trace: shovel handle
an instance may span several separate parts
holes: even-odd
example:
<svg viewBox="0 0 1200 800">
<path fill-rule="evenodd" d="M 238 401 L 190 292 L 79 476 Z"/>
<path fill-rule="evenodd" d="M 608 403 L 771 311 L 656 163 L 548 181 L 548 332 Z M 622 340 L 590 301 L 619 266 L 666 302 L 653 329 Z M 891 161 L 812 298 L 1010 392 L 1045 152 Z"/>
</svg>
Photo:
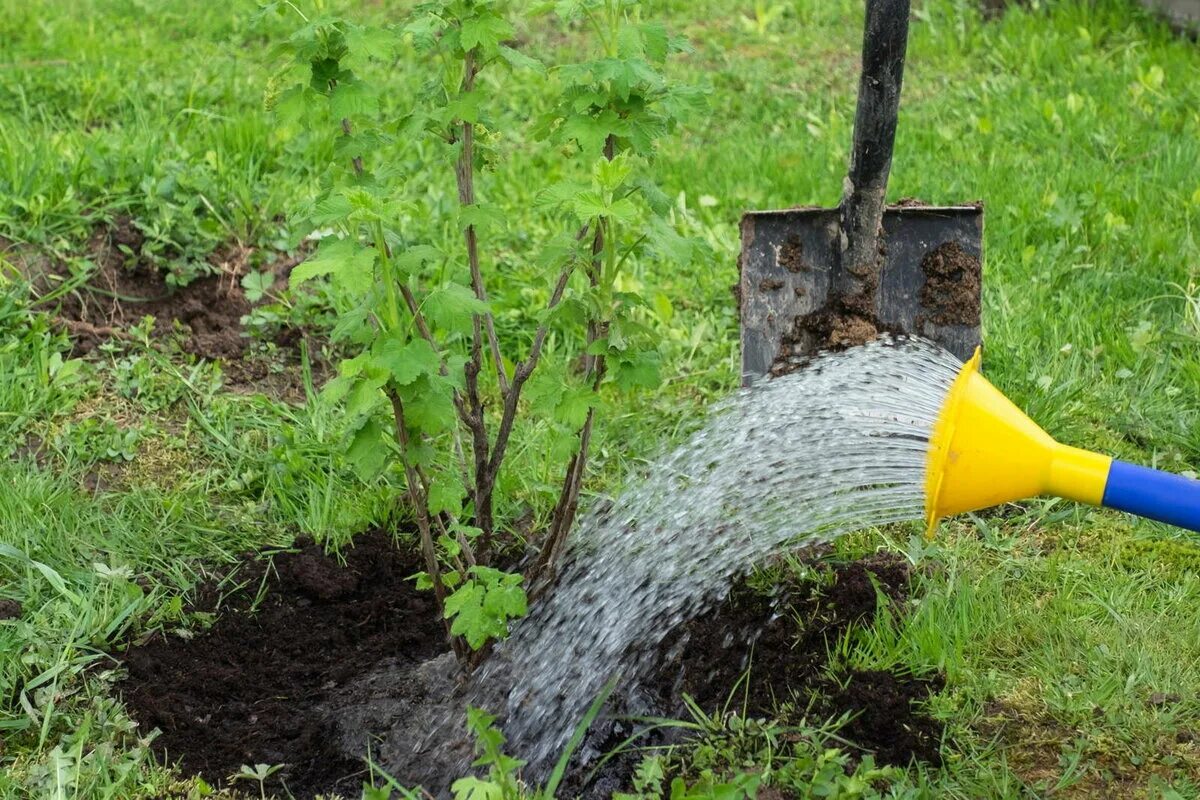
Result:
<svg viewBox="0 0 1200 800">
<path fill-rule="evenodd" d="M 853 276 L 866 277 L 878 263 L 878 232 L 882 216 L 896 130 L 908 34 L 910 0 L 867 0 L 862 53 L 862 63 L 849 172 L 842 201 L 842 232 L 846 236 L 844 265 Z"/>
</svg>

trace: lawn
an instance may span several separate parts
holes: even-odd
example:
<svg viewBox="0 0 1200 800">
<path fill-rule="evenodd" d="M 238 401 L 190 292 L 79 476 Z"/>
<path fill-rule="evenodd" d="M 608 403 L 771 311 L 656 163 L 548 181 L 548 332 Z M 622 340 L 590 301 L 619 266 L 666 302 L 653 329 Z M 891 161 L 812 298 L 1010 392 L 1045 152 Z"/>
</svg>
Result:
<svg viewBox="0 0 1200 800">
<path fill-rule="evenodd" d="M 264 104 L 277 65 L 267 51 L 295 28 L 287 17 L 257 20 L 255 4 L 117 0 L 0 0 L 0 612 L 0 796 L 71 798 L 201 797 L 205 786 L 154 761 L 149 740 L 116 699 L 120 647 L 155 630 L 198 632 L 213 620 L 189 609 L 189 592 L 249 551 L 282 549 L 307 536 L 336 551 L 368 527 L 408 525 L 389 478 L 362 483 L 342 459 L 340 412 L 314 400 L 336 357 L 324 336 L 336 321 L 321 287 L 287 291 L 248 312 L 249 356 L 227 364 L 203 343 L 174 345 L 135 318 L 84 352 L 77 343 L 96 332 L 58 324 L 74 288 L 105 266 L 136 258 L 167 275 L 166 290 L 206 272 L 241 275 L 304 256 L 293 222 L 318 191 L 335 137 L 280 124 Z M 986 19 L 970 0 L 916 3 L 889 198 L 985 202 L 984 369 L 990 379 L 1061 441 L 1177 472 L 1200 472 L 1200 48 L 1128 2 L 1028 2 Z M 931 544 L 907 527 L 855 534 L 836 544 L 840 559 L 893 551 L 916 565 L 907 605 L 830 643 L 832 664 L 945 675 L 929 709 L 945 726 L 941 767 L 917 764 L 879 779 L 898 797 L 1200 797 L 1200 551 L 1177 530 L 1055 500 L 1037 500 L 944 523 Z M 708 245 L 686 264 L 648 258 L 630 264 L 622 290 L 643 296 L 663 364 L 661 388 L 608 396 L 583 501 L 617 489 L 738 383 L 737 252 L 742 211 L 838 202 L 853 122 L 862 3 L 843 0 L 752 2 L 658 0 L 641 11 L 693 44 L 672 65 L 673 77 L 706 88 L 708 107 L 663 139 L 653 168 L 679 230 Z M 550 101 L 545 82 L 508 80 L 492 111 L 504 131 L 478 192 L 508 215 L 494 250 L 509 260 L 491 292 L 501 339 L 524 342 L 522 323 L 549 295 L 551 279 L 515 255 L 550 230 L 535 200 L 541 176 L 558 168 L 553 147 L 532 139 L 533 116 Z M 404 142 L 387 154 L 419 208 L 418 233 L 452 249 L 459 233 L 443 224 L 456 199 L 453 172 L 418 143 Z M 509 493 L 523 497 L 536 526 L 550 515 L 562 466 L 542 458 L 548 439 L 532 423 L 504 479 Z M 583 36 L 544 17 L 515 15 L 519 41 L 549 62 L 577 55 Z M 396 63 L 369 68 L 397 114 L 424 80 L 422 58 L 406 51 Z M 770 755 L 754 747 L 745 759 L 718 741 L 707 757 L 721 776 L 763 769 Z M 334 3 L 353 19 L 398 23 L 406 12 L 383 3 Z M 304 329 L 303 343 L 280 343 L 275 334 L 285 322 Z M 61 280 L 31 284 L 31 276 L 49 267 Z"/>
</svg>

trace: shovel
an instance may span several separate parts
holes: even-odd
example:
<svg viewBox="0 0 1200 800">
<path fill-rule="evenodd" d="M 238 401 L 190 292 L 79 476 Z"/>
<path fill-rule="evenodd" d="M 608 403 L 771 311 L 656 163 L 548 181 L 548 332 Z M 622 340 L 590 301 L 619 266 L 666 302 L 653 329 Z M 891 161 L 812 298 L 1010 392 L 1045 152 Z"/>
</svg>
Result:
<svg viewBox="0 0 1200 800">
<path fill-rule="evenodd" d="M 885 334 L 917 334 L 933 340 L 966 362 L 980 342 L 980 319 L 983 212 L 982 203 L 934 207 L 911 201 L 885 207 L 908 34 L 909 0 L 867 0 L 860 81 L 849 170 L 840 207 L 747 212 L 742 218 L 739 285 L 743 381 L 792 371 L 818 351 L 851 347 Z"/>
</svg>

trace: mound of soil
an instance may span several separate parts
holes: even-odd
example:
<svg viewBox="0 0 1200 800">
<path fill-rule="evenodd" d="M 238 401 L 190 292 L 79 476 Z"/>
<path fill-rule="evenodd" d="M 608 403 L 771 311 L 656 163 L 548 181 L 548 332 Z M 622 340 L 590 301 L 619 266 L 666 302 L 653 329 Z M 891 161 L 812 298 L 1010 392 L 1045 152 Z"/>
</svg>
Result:
<svg viewBox="0 0 1200 800">
<path fill-rule="evenodd" d="M 445 647 L 445 633 L 428 592 L 418 592 L 408 577 L 418 570 L 414 560 L 381 533 L 360 535 L 344 553 L 344 567 L 312 543 L 268 560 L 247 559 L 234 575 L 242 588 L 230 596 L 212 628 L 191 638 L 161 634 L 128 649 L 122 658 L 129 675 L 118 687 L 128 710 L 144 732 L 161 731 L 152 746 L 163 761 L 178 762 L 180 769 L 219 785 L 244 764 L 286 764 L 269 783 L 278 792 L 285 786 L 299 799 L 336 785 L 360 786 L 365 773 L 362 761 L 346 759 L 331 744 L 329 722 L 314 710 L 338 687 L 373 669 L 384 658 L 417 664 L 436 657 Z M 197 609 L 214 609 L 223 590 L 215 585 L 203 588 L 194 604 Z M 268 591 L 257 605 L 254 600 L 265 583 Z"/>
<path fill-rule="evenodd" d="M 448 742 L 430 740 L 430 732 L 443 728 L 461 700 L 457 671 L 429 596 L 404 579 L 419 568 L 382 534 L 359 536 L 342 566 L 311 544 L 264 561 L 247 560 L 236 575 L 245 588 L 229 600 L 212 628 L 191 638 L 158 635 L 124 654 L 129 676 L 120 686 L 127 706 L 144 731 L 162 730 L 152 745 L 161 757 L 218 785 L 243 764 L 284 764 L 268 785 L 302 799 L 334 791 L 354 796 L 365 775 L 361 758 L 369 741 L 376 763 L 413 765 L 418 774 L 394 774 L 399 781 L 434 788 L 447 778 L 445 765 L 463 763 L 471 744 L 464 736 Z M 769 597 L 740 582 L 717 610 L 685 625 L 662 645 L 662 663 L 642 685 L 613 700 L 614 713 L 596 723 L 575 758 L 563 796 L 604 797 L 627 786 L 640 754 L 614 758 L 593 775 L 600 758 L 634 732 L 622 714 L 686 717 L 685 692 L 710 713 L 724 708 L 736 683 L 749 670 L 730 706 L 759 717 L 792 707 L 811 718 L 853 715 L 842 734 L 883 763 L 906 764 L 914 758 L 937 763 L 940 729 L 918 703 L 940 687 L 936 681 L 878 673 L 825 674 L 827 645 L 850 625 L 871 619 L 882 603 L 900 602 L 907 596 L 908 572 L 904 561 L 880 556 L 821 569 L 821 579 L 782 584 Z M 209 588 L 196 605 L 212 607 L 218 590 Z M 257 606 L 253 603 L 264 581 L 268 590 Z"/>
<path fill-rule="evenodd" d="M 68 330 L 76 357 L 88 354 L 104 341 L 129 339 L 128 328 L 149 315 L 155 319 L 154 333 L 157 338 L 179 333 L 182 349 L 201 358 L 224 361 L 227 380 L 236 387 L 268 379 L 271 366 L 260 359 L 248 358 L 251 341 L 241 321 L 253 308 L 241 285 L 241 279 L 248 271 L 252 249 L 232 243 L 213 252 L 208 259 L 212 272 L 180 288 L 169 285 L 161 268 L 141 256 L 146 237 L 131 218 L 123 217 L 96 230 L 85 249 L 97 268 L 85 285 L 56 301 L 54 309 L 59 323 Z M 290 362 L 298 363 L 299 341 L 307 335 L 302 329 L 284 328 L 275 340 Z M 306 253 L 302 251 L 292 256 L 281 256 L 270 268 L 280 286 Z M 45 289 L 55 284 L 53 277 L 69 278 L 65 265 L 50 265 L 52 275 L 37 281 Z M 320 348 L 310 347 L 310 353 L 317 354 Z"/>
</svg>

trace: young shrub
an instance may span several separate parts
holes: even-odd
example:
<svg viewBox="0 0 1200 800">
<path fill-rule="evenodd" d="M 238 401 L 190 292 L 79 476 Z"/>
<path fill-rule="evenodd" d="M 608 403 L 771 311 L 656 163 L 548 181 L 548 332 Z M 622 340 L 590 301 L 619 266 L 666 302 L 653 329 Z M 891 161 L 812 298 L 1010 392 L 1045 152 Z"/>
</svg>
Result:
<svg viewBox="0 0 1200 800">
<path fill-rule="evenodd" d="M 426 571 L 419 580 L 434 591 L 460 662 L 470 664 L 526 610 L 527 594 L 549 585 L 577 513 L 596 418 L 606 389 L 655 388 L 659 382 L 656 344 L 646 325 L 642 297 L 622 289 L 622 273 L 638 259 L 691 259 L 697 245 L 677 233 L 669 218 L 670 205 L 649 172 L 656 142 L 697 99 L 697 92 L 675 88 L 661 73 L 667 57 L 685 46 L 658 25 L 641 22 L 633 0 L 574 0 L 557 4 L 558 13 L 569 22 L 583 21 L 602 45 L 594 60 L 547 69 L 533 57 L 509 45 L 515 31 L 500 0 L 433 0 L 417 5 L 403 29 L 370 28 L 330 15 L 303 17 L 300 29 L 280 48 L 288 63 L 273 81 L 267 97 L 282 120 L 337 132 L 336 160 L 327 177 L 328 189 L 308 212 L 308 229 L 321 233 L 316 253 L 291 273 L 293 287 L 318 278 L 330 281 L 345 305 L 333 334 L 356 352 L 322 392 L 322 402 L 342 404 L 347 425 L 346 458 L 367 481 L 397 466 L 403 474 L 405 502 L 418 531 Z M 500 279 L 498 232 L 506 212 L 481 198 L 477 179 L 494 162 L 491 108 L 498 104 L 502 75 L 515 71 L 522 82 L 547 73 L 563 87 L 560 99 L 539 120 L 537 136 L 586 168 L 585 178 L 546 183 L 538 194 L 539 209 L 563 225 L 562 234 L 534 244 L 521 257 L 546 266 L 553 277 L 543 309 L 522 309 L 521 351 L 499 336 L 487 284 Z M 497 519 L 498 482 L 521 415 L 548 421 L 558 439 L 548 452 L 565 455 L 564 477 L 535 561 L 525 576 L 507 575 L 492 564 L 511 519 Z M 426 220 L 403 179 L 379 154 L 416 141 L 453 170 L 458 205 L 446 220 Z M 431 71 L 413 106 L 396 122 L 382 115 L 380 91 L 359 74 L 368 60 L 386 61 L 406 45 L 419 49 Z M 461 242 L 450 250 L 420 236 L 449 224 L 458 229 Z M 547 338 L 554 331 L 579 348 L 556 347 L 547 360 Z M 286 2 L 276 7 L 299 15 L 296 5 Z M 303 81 L 283 88 L 297 72 Z"/>
</svg>

